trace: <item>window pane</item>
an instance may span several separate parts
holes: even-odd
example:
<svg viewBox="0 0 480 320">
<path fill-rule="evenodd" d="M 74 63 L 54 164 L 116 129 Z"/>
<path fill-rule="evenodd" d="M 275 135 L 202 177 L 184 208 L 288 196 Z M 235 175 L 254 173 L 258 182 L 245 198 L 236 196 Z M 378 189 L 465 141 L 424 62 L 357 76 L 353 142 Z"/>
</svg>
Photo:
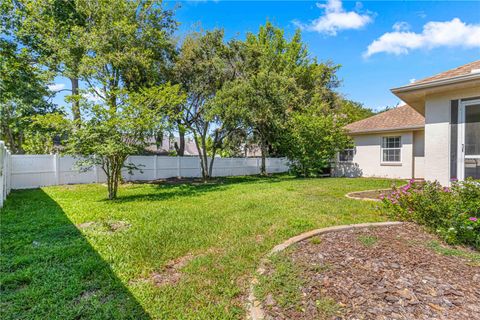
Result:
<svg viewBox="0 0 480 320">
<path fill-rule="evenodd" d="M 401 141 L 401 137 L 383 137 L 382 142 L 382 147 L 385 148 L 400 148 Z"/>
<path fill-rule="evenodd" d="M 348 149 L 341 151 L 339 154 L 339 160 L 342 161 L 353 161 L 354 151 L 354 149 Z"/>
<path fill-rule="evenodd" d="M 466 119 L 465 124 L 465 155 L 480 155 L 480 105 L 472 105 L 466 107 L 465 114 Z"/>
<path fill-rule="evenodd" d="M 399 149 L 383 149 L 382 161 L 387 162 L 400 162 L 401 158 L 400 160 L 401 150 Z"/>
<path fill-rule="evenodd" d="M 465 178 L 471 177 L 475 179 L 480 179 L 480 159 L 465 159 Z"/>
<path fill-rule="evenodd" d="M 393 152 L 393 159 L 391 161 L 399 162 L 400 160 L 400 149 L 396 149 L 392 150 Z"/>
</svg>

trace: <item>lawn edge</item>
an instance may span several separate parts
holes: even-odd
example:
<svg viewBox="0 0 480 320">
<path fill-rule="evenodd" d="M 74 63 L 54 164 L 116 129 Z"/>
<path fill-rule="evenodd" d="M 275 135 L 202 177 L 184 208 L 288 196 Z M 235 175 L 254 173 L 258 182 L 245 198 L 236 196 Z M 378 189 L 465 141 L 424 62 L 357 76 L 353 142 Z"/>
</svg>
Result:
<svg viewBox="0 0 480 320">
<path fill-rule="evenodd" d="M 344 195 L 348 198 L 350 199 L 366 201 L 381 202 L 381 200 L 380 199 L 364 198 L 363 198 L 352 196 L 352 194 L 364 192 L 381 191 L 387 191 L 393 189 L 391 188 L 385 188 L 381 189 L 375 189 L 356 191 L 350 192 Z M 399 188 L 408 185 L 406 184 L 399 186 Z"/>
<path fill-rule="evenodd" d="M 256 271 L 256 274 L 250 282 L 249 291 L 247 301 L 247 319 L 252 320 L 265 320 L 265 315 L 261 303 L 255 296 L 254 291 L 254 287 L 258 284 L 258 280 L 257 276 L 265 273 L 265 266 L 268 259 L 272 255 L 282 251 L 294 244 L 318 235 L 334 232 L 373 227 L 401 225 L 404 222 L 394 221 L 389 221 L 387 222 L 354 224 L 335 226 L 311 230 L 290 238 L 282 243 L 275 246 L 265 257 L 260 260 L 260 264 Z"/>
</svg>

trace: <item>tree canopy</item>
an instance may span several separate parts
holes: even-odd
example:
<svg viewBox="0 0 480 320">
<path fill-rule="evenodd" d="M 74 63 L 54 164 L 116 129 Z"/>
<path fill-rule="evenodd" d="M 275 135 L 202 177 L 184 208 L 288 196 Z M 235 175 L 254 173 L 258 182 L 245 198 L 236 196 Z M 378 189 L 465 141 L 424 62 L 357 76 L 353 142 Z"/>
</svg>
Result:
<svg viewBox="0 0 480 320">
<path fill-rule="evenodd" d="M 177 155 L 183 155 L 186 134 L 195 141 L 200 159 L 202 176 L 206 180 L 212 177 L 215 156 L 245 156 L 248 149 L 260 149 L 262 158 L 261 173 L 266 174 L 266 156 L 287 156 L 295 173 L 307 176 L 321 173 L 327 168 L 336 152 L 348 146 L 349 140 L 343 129 L 345 124 L 369 116 L 373 113 L 358 103 L 344 99 L 338 91 L 340 84 L 336 71 L 341 67 L 330 61 L 320 62 L 311 56 L 298 31 L 289 38 L 283 30 L 268 22 L 255 33 L 248 33 L 244 40 L 234 39 L 226 41 L 222 29 L 192 32 L 184 36 L 177 46 L 174 33 L 178 24 L 173 11 L 165 9 L 161 1 L 138 0 L 134 1 L 116 0 L 89 1 L 83 0 L 20 0 L 2 3 L 2 27 L 5 32 L 0 41 L 1 137 L 15 153 L 42 153 L 65 152 L 79 157 L 79 165 L 83 170 L 98 164 L 107 174 L 109 198 L 115 198 L 122 170 L 140 169 L 127 162 L 128 155 L 145 153 L 152 140 L 160 141 L 165 133 L 179 135 L 180 140 L 176 147 Z M 67 102 L 72 102 L 70 115 L 51 103 L 52 93 L 48 88 L 56 75 L 70 79 L 72 86 Z"/>
</svg>

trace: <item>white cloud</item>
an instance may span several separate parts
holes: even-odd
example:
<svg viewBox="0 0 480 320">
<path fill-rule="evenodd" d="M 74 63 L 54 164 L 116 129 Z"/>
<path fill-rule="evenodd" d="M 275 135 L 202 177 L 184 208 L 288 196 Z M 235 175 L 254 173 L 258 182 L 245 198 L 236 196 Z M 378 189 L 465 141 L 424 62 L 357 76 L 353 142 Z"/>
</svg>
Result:
<svg viewBox="0 0 480 320">
<path fill-rule="evenodd" d="M 410 25 L 406 22 L 404 21 L 400 21 L 402 22 L 396 22 L 392 27 L 395 31 L 400 32 L 405 31 L 409 31 L 410 29 Z"/>
<path fill-rule="evenodd" d="M 57 84 L 48 85 L 48 89 L 51 91 L 56 92 L 61 90 L 65 88 L 65 84 L 61 83 L 57 83 Z"/>
<path fill-rule="evenodd" d="M 400 29 L 394 27 L 395 31 L 386 33 L 381 36 L 370 44 L 364 54 L 366 58 L 378 53 L 384 52 L 397 55 L 406 54 L 415 49 L 431 49 L 444 46 L 447 47 L 480 48 L 480 24 L 467 24 L 456 18 L 455 18 L 450 21 L 440 22 L 429 22 L 425 24 L 421 33 L 415 33 L 404 29 Z"/>
<path fill-rule="evenodd" d="M 99 103 L 103 101 L 102 97 L 101 97 L 95 92 L 101 92 L 101 88 L 97 87 L 93 88 L 92 90 L 92 88 L 88 89 L 84 95 L 84 98 L 88 101 L 95 103 Z"/>
<path fill-rule="evenodd" d="M 302 29 L 310 31 L 314 31 L 328 35 L 335 36 L 338 31 L 350 29 L 359 29 L 373 21 L 372 17 L 368 14 L 361 14 L 355 11 L 347 11 L 343 8 L 341 0 L 328 0 L 326 4 L 317 4 L 318 8 L 325 10 L 325 14 L 307 24 L 296 21 L 293 22 Z M 356 7 L 357 11 L 361 8 L 361 4 L 357 2 Z"/>
</svg>

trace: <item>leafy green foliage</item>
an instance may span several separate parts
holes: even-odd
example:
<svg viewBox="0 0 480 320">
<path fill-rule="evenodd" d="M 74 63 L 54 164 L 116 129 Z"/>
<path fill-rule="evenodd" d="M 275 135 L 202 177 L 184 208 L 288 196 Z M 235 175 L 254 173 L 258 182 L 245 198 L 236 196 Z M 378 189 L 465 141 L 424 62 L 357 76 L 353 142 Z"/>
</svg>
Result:
<svg viewBox="0 0 480 320">
<path fill-rule="evenodd" d="M 288 130 L 284 137 L 283 149 L 290 161 L 290 168 L 295 174 L 307 177 L 322 174 L 326 169 L 330 167 L 330 163 L 338 151 L 347 147 L 350 141 L 344 131 L 343 127 L 345 123 L 344 119 L 339 119 L 337 115 L 333 114 L 324 114 L 315 110 L 311 109 L 304 112 L 294 112 L 288 124 Z"/>
<path fill-rule="evenodd" d="M 63 144 L 71 130 L 72 123 L 62 113 L 49 113 L 44 115 L 36 115 L 31 117 L 32 122 L 25 134 L 24 150 L 28 153 L 33 154 L 50 154 L 58 151 L 55 147 Z"/>
<path fill-rule="evenodd" d="M 73 155 L 82 157 L 78 164 L 84 171 L 94 165 L 99 165 L 107 176 L 108 192 L 109 199 L 114 199 L 117 195 L 118 183 L 121 178 L 121 171 L 124 167 L 129 170 L 142 169 L 136 167 L 131 163 L 125 162 L 129 155 L 142 153 L 146 145 L 147 138 L 152 131 L 157 131 L 159 126 L 163 123 L 165 112 L 171 104 L 178 104 L 185 100 L 178 87 L 167 84 L 161 87 L 150 88 L 137 93 L 131 93 L 128 98 L 122 100 L 122 106 L 108 109 L 101 105 L 94 105 L 89 108 L 88 119 L 84 121 L 81 127 L 73 131 L 70 138 L 67 152 Z"/>
<path fill-rule="evenodd" d="M 363 107 L 363 105 L 357 102 L 343 99 L 339 98 L 338 105 L 339 103 L 338 113 L 342 115 L 345 119 L 347 123 L 358 121 L 369 117 L 374 115 L 375 113 L 370 109 Z"/>
<path fill-rule="evenodd" d="M 388 214 L 397 219 L 416 222 L 425 225 L 433 231 L 439 234 L 446 242 L 454 244 L 465 244 L 480 248 L 480 182 L 468 178 L 465 182 L 452 182 L 452 187 L 443 187 L 437 182 L 429 182 L 422 184 L 411 181 L 405 186 L 400 188 L 395 188 L 393 193 L 383 198 L 383 208 Z"/>
<path fill-rule="evenodd" d="M 236 61 L 238 76 L 226 83 L 216 96 L 217 111 L 225 122 L 234 127 L 242 128 L 248 139 L 260 146 L 262 157 L 261 173 L 265 174 L 265 159 L 267 155 L 286 155 L 290 158 L 294 172 L 305 176 L 320 173 L 326 168 L 336 152 L 347 146 L 348 140 L 340 127 L 367 114 L 364 109 L 356 103 L 344 101 L 333 91 L 339 84 L 336 74 L 338 67 L 329 62 L 320 64 L 310 58 L 298 31 L 290 40 L 286 39 L 282 30 L 268 22 L 265 26 L 260 27 L 258 34 L 248 34 L 244 42 L 237 41 L 230 44 L 239 53 Z"/>
<path fill-rule="evenodd" d="M 182 128 L 189 130 L 193 136 L 200 158 L 202 177 L 206 180 L 212 175 L 214 157 L 224 138 L 231 133 L 230 127 L 226 127 L 215 111 L 212 101 L 215 96 L 229 78 L 233 77 L 233 71 L 229 62 L 229 54 L 227 46 L 224 42 L 224 30 L 214 30 L 201 33 L 197 32 L 187 35 L 181 47 L 173 68 L 175 80 L 181 85 L 187 96 L 185 102 L 179 106 L 176 119 L 180 132 Z M 207 158 L 210 153 L 211 158 Z"/>
<path fill-rule="evenodd" d="M 172 107 L 183 102 L 184 98 L 178 87 L 169 83 L 158 83 L 159 79 L 152 76 L 164 61 L 158 61 L 161 52 L 167 53 L 169 46 L 169 37 L 173 27 L 168 12 L 163 11 L 161 3 L 146 1 L 131 2 L 116 0 L 111 0 L 100 3 L 87 1 L 77 3 L 76 11 L 88 17 L 85 27 L 88 32 L 84 33 L 79 40 L 86 53 L 79 65 L 79 73 L 89 86 L 88 91 L 100 101 L 92 106 L 85 103 L 85 110 L 88 114 L 81 127 L 73 131 L 67 153 L 83 157 L 79 164 L 83 169 L 99 164 L 107 176 L 108 198 L 113 200 L 117 194 L 118 184 L 121 178 L 121 170 L 125 167 L 129 170 L 138 169 L 125 162 L 129 154 L 137 154 L 144 149 L 147 137 L 161 128 Z"/>
<path fill-rule="evenodd" d="M 40 66 L 36 63 L 30 51 L 20 47 L 12 40 L 1 37 L 0 43 L 0 139 L 6 142 L 7 147 L 14 153 L 25 153 L 27 151 L 25 144 L 33 144 L 29 139 L 30 136 L 39 132 L 31 132 L 33 117 L 59 111 L 54 105 L 48 102 L 47 97 L 51 94 L 48 89 L 47 85 L 50 79 L 51 74 L 42 70 Z"/>
</svg>

